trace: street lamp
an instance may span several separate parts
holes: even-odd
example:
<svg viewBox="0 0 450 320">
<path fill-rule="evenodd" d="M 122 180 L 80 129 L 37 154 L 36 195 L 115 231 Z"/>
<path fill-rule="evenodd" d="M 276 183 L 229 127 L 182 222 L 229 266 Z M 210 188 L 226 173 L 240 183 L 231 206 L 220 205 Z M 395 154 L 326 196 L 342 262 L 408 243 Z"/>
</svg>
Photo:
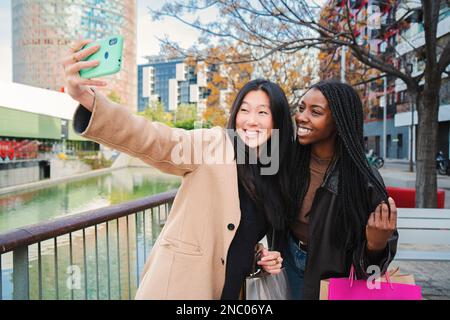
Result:
<svg viewBox="0 0 450 320">
<path fill-rule="evenodd" d="M 414 172 L 413 163 L 413 146 L 414 142 L 413 138 L 414 132 L 414 104 L 413 97 L 410 97 L 411 101 L 410 100 L 411 108 L 411 116 L 410 135 L 410 147 L 409 168 L 409 172 Z M 409 76 L 411 76 L 413 69 L 413 64 L 409 63 L 407 63 L 406 68 L 407 71 Z"/>
</svg>

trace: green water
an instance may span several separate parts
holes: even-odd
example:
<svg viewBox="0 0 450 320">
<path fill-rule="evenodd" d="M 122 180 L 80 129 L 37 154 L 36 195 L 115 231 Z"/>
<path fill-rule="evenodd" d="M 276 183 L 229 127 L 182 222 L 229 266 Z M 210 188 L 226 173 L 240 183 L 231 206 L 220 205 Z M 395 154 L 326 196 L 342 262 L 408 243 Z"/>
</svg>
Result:
<svg viewBox="0 0 450 320">
<path fill-rule="evenodd" d="M 0 233 L 16 228 L 51 220 L 55 218 L 121 203 L 174 189 L 179 186 L 181 180 L 177 177 L 163 174 L 151 168 L 128 168 L 114 171 L 100 176 L 72 182 L 65 183 L 32 191 L 18 193 L 0 196 Z"/>
<path fill-rule="evenodd" d="M 80 231 L 57 238 L 57 251 L 54 238 L 41 243 L 41 260 L 38 259 L 38 244 L 29 246 L 29 299 L 126 299 L 133 298 L 138 286 L 138 280 L 147 256 L 161 229 L 166 215 L 165 206 L 116 220 L 86 229 L 84 233 Z M 174 189 L 180 185 L 180 178 L 162 174 L 150 168 L 131 168 L 119 170 L 100 176 L 31 191 L 8 195 L 0 198 L 0 233 L 16 228 L 111 205 L 121 203 Z M 12 275 L 12 254 L 8 253 L 1 256 L 2 299 L 11 299 L 13 294 Z M 39 286 L 39 273 L 41 273 L 41 286 Z"/>
</svg>

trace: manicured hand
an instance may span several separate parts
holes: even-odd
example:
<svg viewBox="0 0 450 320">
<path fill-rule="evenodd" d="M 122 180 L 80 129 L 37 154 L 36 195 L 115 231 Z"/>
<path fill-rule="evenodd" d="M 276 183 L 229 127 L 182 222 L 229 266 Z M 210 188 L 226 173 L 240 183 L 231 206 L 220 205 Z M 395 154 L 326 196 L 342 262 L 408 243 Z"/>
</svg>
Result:
<svg viewBox="0 0 450 320">
<path fill-rule="evenodd" d="M 273 274 L 277 274 L 281 272 L 283 258 L 282 260 L 280 252 L 276 251 L 269 251 L 265 248 L 263 248 L 262 251 L 261 257 L 262 257 L 257 263 L 258 265 L 262 267 L 262 269 L 268 273 Z"/>
<path fill-rule="evenodd" d="M 397 227 L 397 209 L 395 203 L 393 199 L 389 197 L 390 213 L 387 204 L 383 202 L 379 205 L 377 207 L 374 212 L 370 214 L 366 228 L 367 250 L 375 252 L 384 250 L 390 237 L 392 236 Z"/>
<path fill-rule="evenodd" d="M 85 107 L 92 111 L 93 105 L 93 100 L 94 96 L 92 91 L 89 86 L 102 87 L 106 86 L 107 84 L 104 80 L 96 79 L 85 79 L 80 77 L 79 71 L 83 69 L 93 68 L 100 63 L 98 60 L 88 61 L 81 61 L 98 51 L 101 47 L 97 45 L 82 50 L 82 48 L 93 40 L 79 40 L 71 45 L 69 50 L 62 60 L 62 65 L 64 69 L 64 76 L 67 93 L 75 100 L 79 102 Z"/>
</svg>

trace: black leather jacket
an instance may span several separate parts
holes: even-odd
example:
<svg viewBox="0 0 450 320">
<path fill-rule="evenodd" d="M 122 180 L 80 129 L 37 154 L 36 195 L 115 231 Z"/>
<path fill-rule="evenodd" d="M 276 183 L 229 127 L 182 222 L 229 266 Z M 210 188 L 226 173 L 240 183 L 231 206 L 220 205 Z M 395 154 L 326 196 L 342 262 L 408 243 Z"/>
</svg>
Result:
<svg viewBox="0 0 450 320">
<path fill-rule="evenodd" d="M 389 263 L 393 260 L 397 249 L 398 234 L 396 230 L 393 235 L 389 240 L 386 248 L 382 254 L 377 255 L 377 257 L 369 256 L 366 251 L 366 240 L 358 244 L 356 248 L 353 252 L 348 252 L 338 249 L 332 245 L 332 229 L 335 227 L 331 218 L 336 210 L 338 187 L 338 172 L 336 169 L 336 162 L 334 162 L 326 175 L 322 184 L 317 190 L 311 209 L 308 230 L 308 252 L 304 277 L 304 298 L 309 300 L 314 299 L 319 299 L 320 285 L 320 280 L 335 277 L 348 277 L 352 263 L 355 267 L 356 275 L 358 279 L 366 279 L 372 274 L 367 274 L 367 268 L 371 265 L 378 265 L 382 274 L 387 270 Z M 283 255 L 289 254 L 289 250 L 286 249 L 287 237 L 287 232 L 279 233 L 275 233 L 275 248 L 279 249 Z M 382 196 L 369 183 L 368 188 L 372 198 L 373 210 L 383 200 Z M 383 181 L 377 170 L 373 168 L 375 174 L 380 181 Z"/>
</svg>

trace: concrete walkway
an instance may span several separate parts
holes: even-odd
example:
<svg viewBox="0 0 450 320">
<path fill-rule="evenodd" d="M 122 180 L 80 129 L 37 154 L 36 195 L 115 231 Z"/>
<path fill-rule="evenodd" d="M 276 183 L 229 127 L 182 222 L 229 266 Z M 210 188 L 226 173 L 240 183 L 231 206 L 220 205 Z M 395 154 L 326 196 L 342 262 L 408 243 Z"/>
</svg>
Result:
<svg viewBox="0 0 450 320">
<path fill-rule="evenodd" d="M 415 275 L 416 284 L 421 286 L 424 300 L 450 300 L 450 262 L 418 261 L 394 261 L 389 268 L 399 266 L 401 273 L 409 273 Z M 386 186 L 390 186 L 415 188 L 416 173 L 408 172 L 407 162 L 402 163 L 398 162 L 394 164 L 387 162 L 385 168 L 380 169 L 380 173 L 385 181 Z M 450 209 L 450 176 L 444 176 L 438 175 L 438 188 L 444 189 L 445 193 L 445 207 Z M 450 246 L 401 245 L 400 248 L 410 250 L 439 250 L 450 251 Z"/>
<path fill-rule="evenodd" d="M 381 168 L 379 171 L 383 178 L 387 186 L 406 187 L 411 188 L 415 188 L 416 174 L 415 172 L 412 173 L 404 170 L 384 168 Z M 446 189 L 450 189 L 450 176 L 446 176 L 438 175 L 438 188 Z"/>
<path fill-rule="evenodd" d="M 421 262 L 409 261 L 393 261 L 388 269 L 398 266 L 402 274 L 413 274 L 415 278 L 416 284 L 422 287 L 423 300 L 450 300 L 450 262 L 420 261 Z"/>
</svg>

